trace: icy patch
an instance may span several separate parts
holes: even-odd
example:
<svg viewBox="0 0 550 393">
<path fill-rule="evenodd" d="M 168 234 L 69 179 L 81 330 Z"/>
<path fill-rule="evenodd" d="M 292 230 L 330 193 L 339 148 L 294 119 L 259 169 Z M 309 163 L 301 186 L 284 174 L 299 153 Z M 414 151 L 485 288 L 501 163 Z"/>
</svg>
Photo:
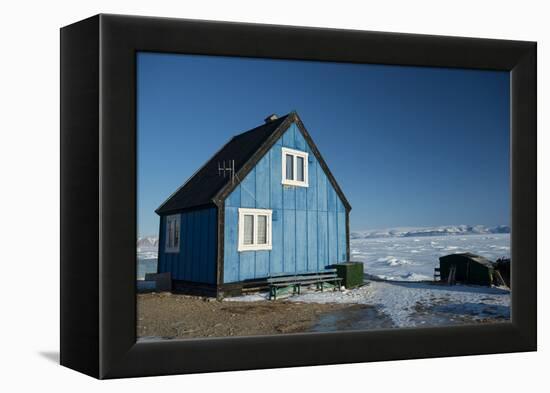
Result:
<svg viewBox="0 0 550 393">
<path fill-rule="evenodd" d="M 137 253 L 138 259 L 152 259 L 156 260 L 157 258 L 157 252 L 155 251 L 143 251 Z"/>
<path fill-rule="evenodd" d="M 427 276 L 411 272 L 410 272 L 399 275 L 378 275 L 373 277 L 383 280 L 400 282 L 398 281 L 411 281 L 409 282 L 426 281 L 430 280 L 433 278 Z"/>
<path fill-rule="evenodd" d="M 381 262 L 383 262 L 390 266 L 395 266 L 410 265 L 411 263 L 410 261 L 402 259 L 395 258 L 394 256 L 388 256 L 386 257 L 380 258 L 376 261 Z"/>
<path fill-rule="evenodd" d="M 447 313 L 457 316 L 467 316 L 475 318 L 496 317 L 509 318 L 510 295 L 508 290 L 475 286 L 454 286 L 450 287 L 431 284 L 417 283 L 377 282 L 373 281 L 360 288 L 341 292 L 312 292 L 287 298 L 291 301 L 319 303 L 342 303 L 365 304 L 377 306 L 379 310 L 389 316 L 397 327 L 403 327 L 426 326 L 415 316 L 419 305 L 426 309 L 433 308 L 433 312 Z"/>
<path fill-rule="evenodd" d="M 156 255 L 154 258 L 148 256 L 144 258 L 139 255 L 138 254 L 137 271 L 137 280 L 144 280 L 146 273 L 157 273 L 157 260 Z"/>
</svg>

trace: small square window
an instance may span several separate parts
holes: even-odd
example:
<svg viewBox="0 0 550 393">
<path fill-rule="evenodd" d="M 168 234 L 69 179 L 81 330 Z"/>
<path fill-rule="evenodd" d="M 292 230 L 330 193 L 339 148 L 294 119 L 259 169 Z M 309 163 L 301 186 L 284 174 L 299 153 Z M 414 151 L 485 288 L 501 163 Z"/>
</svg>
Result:
<svg viewBox="0 0 550 393">
<path fill-rule="evenodd" d="M 283 155 L 282 164 L 282 185 L 308 187 L 308 153 L 301 151 L 285 148 L 283 146 L 282 151 Z"/>
<path fill-rule="evenodd" d="M 265 209 L 257 209 L 239 208 L 238 251 L 271 250 L 271 233 L 272 211 Z"/>
</svg>

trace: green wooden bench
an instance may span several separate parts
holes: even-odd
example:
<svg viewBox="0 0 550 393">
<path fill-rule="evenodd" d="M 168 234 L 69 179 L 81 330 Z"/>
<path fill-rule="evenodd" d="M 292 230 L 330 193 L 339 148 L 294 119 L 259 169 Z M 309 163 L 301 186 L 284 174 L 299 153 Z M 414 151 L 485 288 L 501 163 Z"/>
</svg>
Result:
<svg viewBox="0 0 550 393">
<path fill-rule="evenodd" d="M 342 279 L 338 276 L 335 269 L 326 269 L 324 272 L 305 273 L 290 275 L 269 277 L 267 281 L 269 285 L 269 300 L 276 300 L 278 295 L 291 293 L 294 294 L 301 294 L 301 286 L 306 286 L 315 285 L 317 290 L 325 291 L 324 288 L 336 290 L 341 290 L 341 283 Z"/>
</svg>

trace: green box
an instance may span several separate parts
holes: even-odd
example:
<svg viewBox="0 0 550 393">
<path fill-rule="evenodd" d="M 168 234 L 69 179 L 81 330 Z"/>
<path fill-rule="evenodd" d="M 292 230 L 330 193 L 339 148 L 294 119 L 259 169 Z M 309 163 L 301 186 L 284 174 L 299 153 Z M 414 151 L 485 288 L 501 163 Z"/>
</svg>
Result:
<svg viewBox="0 0 550 393">
<path fill-rule="evenodd" d="M 346 262 L 333 265 L 332 267 L 336 268 L 338 277 L 342 279 L 342 284 L 348 289 L 356 287 L 363 285 L 364 272 L 363 269 L 363 262 Z"/>
</svg>

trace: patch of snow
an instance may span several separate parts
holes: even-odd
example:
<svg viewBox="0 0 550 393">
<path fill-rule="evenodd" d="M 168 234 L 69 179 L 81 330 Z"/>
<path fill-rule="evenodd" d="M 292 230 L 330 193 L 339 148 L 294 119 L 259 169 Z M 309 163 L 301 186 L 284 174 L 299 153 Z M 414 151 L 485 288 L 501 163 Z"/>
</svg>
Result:
<svg viewBox="0 0 550 393">
<path fill-rule="evenodd" d="M 462 316 L 478 319 L 490 317 L 507 319 L 510 315 L 510 290 L 502 288 L 460 285 L 450 286 L 414 282 L 368 281 L 365 285 L 359 288 L 340 291 L 318 291 L 303 289 L 301 295 L 289 295 L 279 298 L 294 302 L 313 303 L 362 304 L 376 306 L 380 311 L 391 318 L 396 327 L 430 326 L 434 325 L 419 317 L 418 313 L 423 311 L 432 314 L 449 315 L 450 319 Z M 224 299 L 224 301 L 256 302 L 268 300 L 268 293 L 258 293 Z"/>
<path fill-rule="evenodd" d="M 266 292 L 259 292 L 261 293 L 256 293 L 239 296 L 233 297 L 224 298 L 223 301 L 234 302 L 234 301 L 243 302 L 253 302 L 264 301 L 268 300 L 269 296 L 270 295 Z"/>
<path fill-rule="evenodd" d="M 386 256 L 388 257 L 384 257 L 378 258 L 377 262 L 383 262 L 390 266 L 395 266 L 410 265 L 411 263 L 410 261 L 403 259 L 399 259 L 393 256 Z"/>
<path fill-rule="evenodd" d="M 384 313 L 388 315 L 398 327 L 413 327 L 422 324 L 415 316 L 419 304 L 424 308 L 433 307 L 433 312 L 448 313 L 459 315 L 465 315 L 476 318 L 495 317 L 509 318 L 510 295 L 508 290 L 503 289 L 473 286 L 454 286 L 450 287 L 425 283 L 372 281 L 360 288 L 341 292 L 312 292 L 293 296 L 288 298 L 289 301 L 319 303 L 343 303 L 375 305 Z"/>
</svg>

